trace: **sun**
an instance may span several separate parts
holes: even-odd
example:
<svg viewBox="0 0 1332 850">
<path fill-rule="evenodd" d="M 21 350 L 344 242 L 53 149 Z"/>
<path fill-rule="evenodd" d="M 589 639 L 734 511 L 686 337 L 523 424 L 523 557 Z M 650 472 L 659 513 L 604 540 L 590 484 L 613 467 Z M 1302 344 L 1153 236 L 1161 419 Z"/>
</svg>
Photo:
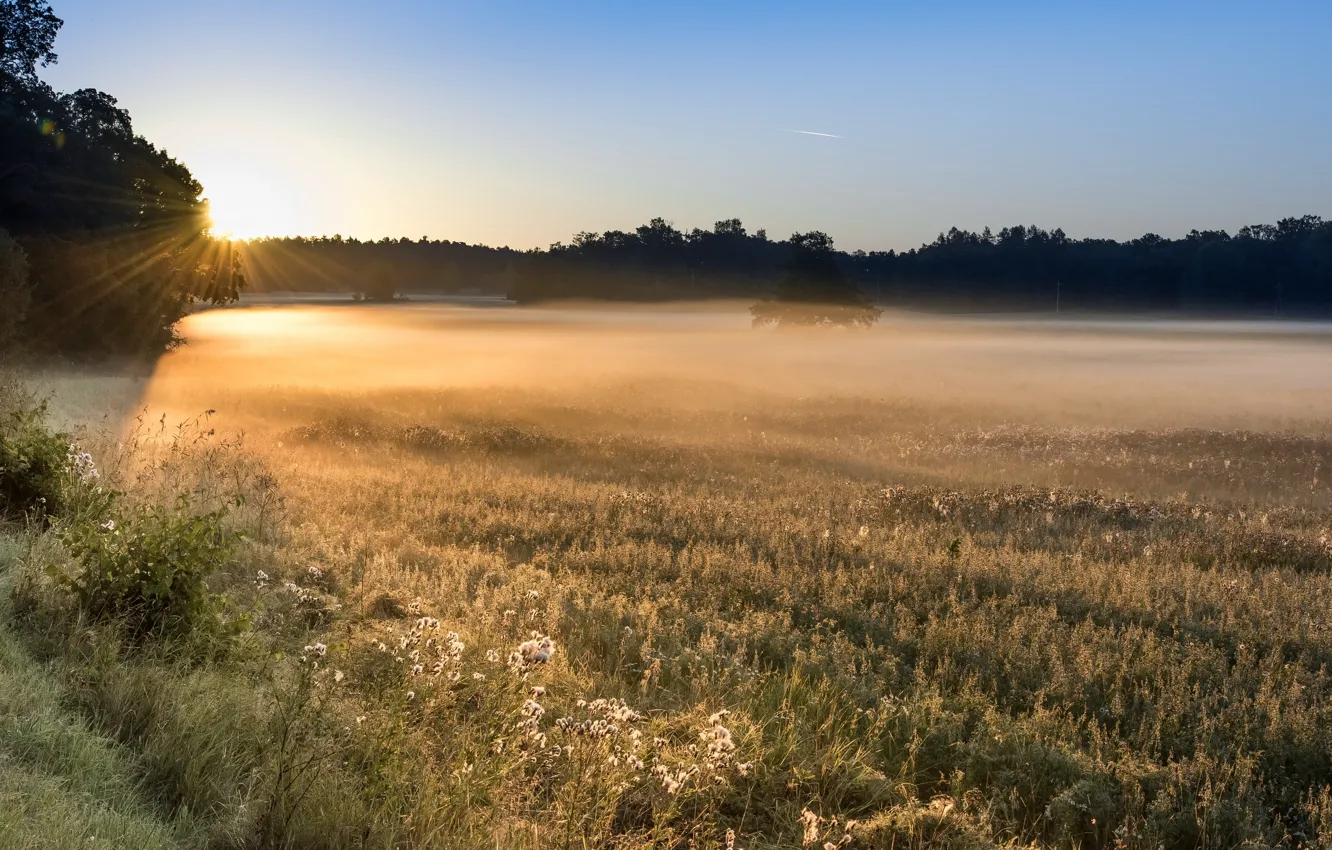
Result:
<svg viewBox="0 0 1332 850">
<path fill-rule="evenodd" d="M 204 197 L 208 200 L 213 233 L 241 240 L 269 236 L 291 235 L 298 232 L 297 205 L 292 194 L 281 179 L 275 179 L 249 168 L 210 168 L 199 177 L 205 188 Z"/>
</svg>

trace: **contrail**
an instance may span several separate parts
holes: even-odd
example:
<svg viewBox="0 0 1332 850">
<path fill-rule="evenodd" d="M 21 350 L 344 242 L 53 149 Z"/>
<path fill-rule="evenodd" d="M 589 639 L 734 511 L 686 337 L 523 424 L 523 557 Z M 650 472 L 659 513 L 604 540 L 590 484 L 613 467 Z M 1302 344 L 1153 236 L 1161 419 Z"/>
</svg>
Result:
<svg viewBox="0 0 1332 850">
<path fill-rule="evenodd" d="M 839 135 L 810 131 L 791 129 L 781 128 L 781 131 L 786 132 L 822 137 L 842 139 L 843 137 Z"/>
</svg>

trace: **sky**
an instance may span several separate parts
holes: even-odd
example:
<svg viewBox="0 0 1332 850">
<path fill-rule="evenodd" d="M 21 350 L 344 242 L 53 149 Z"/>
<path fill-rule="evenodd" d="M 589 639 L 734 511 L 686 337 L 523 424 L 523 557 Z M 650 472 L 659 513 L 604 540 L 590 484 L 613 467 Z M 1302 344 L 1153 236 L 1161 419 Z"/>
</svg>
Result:
<svg viewBox="0 0 1332 850">
<path fill-rule="evenodd" d="M 971 2 L 590 2 L 267 0 L 51 0 L 65 24 L 45 78 L 59 90 L 95 87 L 118 97 L 143 135 L 187 164 L 205 187 L 219 229 L 243 237 L 290 234 L 430 238 L 527 248 L 568 240 L 575 232 L 630 229 L 658 215 L 686 230 L 733 217 L 776 238 L 819 228 L 847 250 L 911 249 L 953 226 L 976 230 L 1021 223 L 1063 228 L 1072 237 L 1180 236 L 1192 229 L 1226 229 L 1301 214 L 1332 215 L 1332 2 Z"/>
</svg>

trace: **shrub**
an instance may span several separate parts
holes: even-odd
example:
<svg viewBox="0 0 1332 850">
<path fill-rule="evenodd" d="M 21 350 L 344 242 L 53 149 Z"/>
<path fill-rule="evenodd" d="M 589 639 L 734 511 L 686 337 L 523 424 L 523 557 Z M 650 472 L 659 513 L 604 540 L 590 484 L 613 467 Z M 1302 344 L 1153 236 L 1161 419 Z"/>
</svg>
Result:
<svg viewBox="0 0 1332 850">
<path fill-rule="evenodd" d="M 188 496 L 181 495 L 173 509 L 150 504 L 128 511 L 113 511 L 103 523 L 82 522 L 62 532 L 64 543 L 83 567 L 73 574 L 53 573 L 57 581 L 75 594 L 82 608 L 95 618 L 122 620 L 131 638 L 138 640 L 152 634 L 180 635 L 196 629 L 218 626 L 217 598 L 208 591 L 206 578 L 227 560 L 236 536 L 224 527 L 225 509 L 203 514 L 193 514 Z"/>
<path fill-rule="evenodd" d="M 42 423 L 45 412 L 43 405 L 32 406 L 24 404 L 0 415 L 0 516 L 16 517 L 31 516 L 42 518 L 60 513 L 67 482 L 71 473 L 70 442 L 66 435 L 49 432 Z"/>
</svg>

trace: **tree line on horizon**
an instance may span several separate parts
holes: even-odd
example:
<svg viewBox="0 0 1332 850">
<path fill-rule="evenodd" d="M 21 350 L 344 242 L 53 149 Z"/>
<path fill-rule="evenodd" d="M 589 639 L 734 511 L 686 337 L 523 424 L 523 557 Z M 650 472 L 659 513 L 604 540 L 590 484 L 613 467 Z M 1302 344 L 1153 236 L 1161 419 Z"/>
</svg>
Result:
<svg viewBox="0 0 1332 850">
<path fill-rule="evenodd" d="M 230 244 L 211 239 L 204 189 L 185 166 L 135 132 L 129 115 L 111 95 L 90 88 L 62 94 L 38 78 L 38 69 L 56 62 L 54 43 L 63 23 L 45 0 L 0 0 L 0 348 L 17 344 L 39 350 L 134 354 L 159 352 L 177 342 L 175 325 L 194 301 L 221 303 L 236 299 L 244 283 L 238 256 Z"/>
<path fill-rule="evenodd" d="M 508 296 L 524 304 L 561 299 L 654 300 L 779 296 L 784 287 L 790 298 L 792 270 L 802 241 L 816 235 L 845 280 L 845 287 L 883 304 L 989 309 L 1191 310 L 1289 314 L 1332 312 L 1332 221 L 1307 215 L 1243 228 L 1236 233 L 1195 230 L 1176 240 L 1149 233 L 1131 241 L 1068 237 L 1063 230 L 1020 225 L 976 232 L 953 228 L 929 243 L 908 251 L 836 251 L 823 233 L 795 234 L 787 240 L 772 240 L 763 229 L 750 233 L 739 219 L 720 220 L 710 229 L 681 230 L 659 217 L 630 231 L 582 232 L 545 250 L 520 251 L 447 241 L 294 237 L 259 240 L 243 247 L 247 268 L 259 289 L 356 289 L 372 264 L 391 264 L 397 271 L 399 292 L 475 292 Z"/>
</svg>

